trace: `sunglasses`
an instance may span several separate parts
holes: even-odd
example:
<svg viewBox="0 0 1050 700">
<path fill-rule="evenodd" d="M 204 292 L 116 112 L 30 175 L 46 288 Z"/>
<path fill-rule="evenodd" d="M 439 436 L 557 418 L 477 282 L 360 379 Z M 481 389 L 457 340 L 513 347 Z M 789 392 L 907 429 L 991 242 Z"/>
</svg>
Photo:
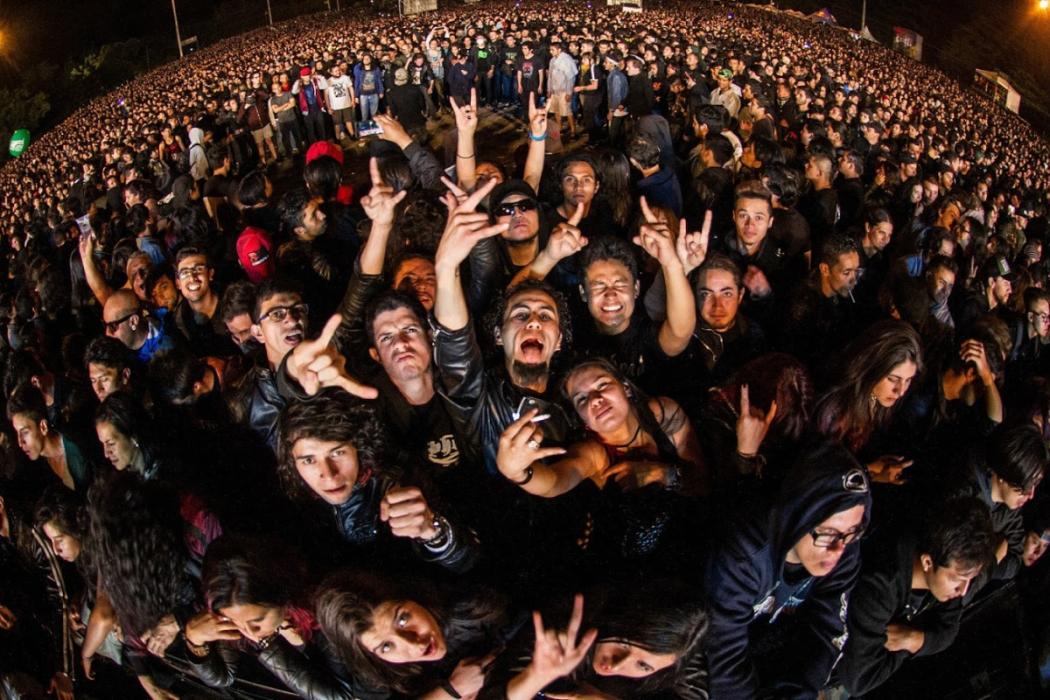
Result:
<svg viewBox="0 0 1050 700">
<path fill-rule="evenodd" d="M 526 199 L 517 202 L 501 204 L 496 208 L 495 213 L 496 217 L 512 216 L 516 213 L 525 213 L 537 209 L 537 201 L 530 199 Z"/>
<path fill-rule="evenodd" d="M 107 333 L 111 335 L 117 331 L 122 324 L 134 316 L 138 316 L 140 314 L 140 310 L 135 310 L 130 313 L 116 320 L 105 323 L 105 329 Z"/>
</svg>

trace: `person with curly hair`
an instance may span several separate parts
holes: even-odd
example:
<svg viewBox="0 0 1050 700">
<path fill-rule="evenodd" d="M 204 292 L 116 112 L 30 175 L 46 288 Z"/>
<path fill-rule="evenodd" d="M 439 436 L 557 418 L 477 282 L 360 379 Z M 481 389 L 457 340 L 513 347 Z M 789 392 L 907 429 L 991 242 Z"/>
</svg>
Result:
<svg viewBox="0 0 1050 700">
<path fill-rule="evenodd" d="M 389 467 L 385 461 L 387 449 L 386 437 L 373 409 L 338 389 L 328 389 L 307 400 L 291 402 L 284 410 L 280 420 L 279 474 L 288 494 L 300 500 L 319 499 L 332 507 L 338 530 L 343 539 L 352 546 L 369 548 L 380 555 L 390 555 L 396 540 L 409 541 L 414 555 L 423 561 L 460 573 L 472 568 L 479 554 L 479 544 L 474 533 L 442 515 L 421 487 L 414 485 L 401 468 Z"/>
</svg>

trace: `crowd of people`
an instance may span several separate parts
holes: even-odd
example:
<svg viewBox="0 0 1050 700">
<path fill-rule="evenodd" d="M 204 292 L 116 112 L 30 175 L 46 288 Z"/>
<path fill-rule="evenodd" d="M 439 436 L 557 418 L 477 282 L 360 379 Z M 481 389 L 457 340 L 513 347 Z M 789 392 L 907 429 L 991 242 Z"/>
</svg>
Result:
<svg viewBox="0 0 1050 700">
<path fill-rule="evenodd" d="M 1050 543 L 1050 503 L 1039 488 L 1050 457 L 1049 145 L 1020 119 L 931 69 L 848 33 L 770 10 L 717 3 L 656 3 L 640 15 L 575 3 L 484 3 L 403 18 L 327 12 L 228 40 L 153 71 L 81 108 L 0 172 L 4 426 L 0 438 L 0 682 L 5 697 L 300 697 L 317 699 L 752 698 L 932 697 L 908 671 L 951 647 L 967 615 L 1007 585 L 1022 591 L 1027 647 L 1046 656 L 1045 553 Z M 493 136 L 495 123 L 512 123 L 522 137 Z M 352 182 L 346 171 L 367 161 L 368 181 Z"/>
</svg>

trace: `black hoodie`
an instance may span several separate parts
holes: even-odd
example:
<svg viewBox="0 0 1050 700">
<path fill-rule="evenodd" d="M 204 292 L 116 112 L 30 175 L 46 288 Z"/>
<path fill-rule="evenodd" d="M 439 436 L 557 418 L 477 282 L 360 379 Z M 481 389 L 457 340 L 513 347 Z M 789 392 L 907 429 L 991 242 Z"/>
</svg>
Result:
<svg viewBox="0 0 1050 700">
<path fill-rule="evenodd" d="M 811 576 L 804 570 L 790 572 L 786 563 L 787 553 L 825 519 L 860 504 L 866 507 L 862 524 L 865 528 L 870 517 L 871 495 L 866 476 L 852 455 L 839 445 L 826 444 L 808 451 L 785 480 L 775 506 L 746 520 L 727 538 L 708 569 L 707 582 L 711 619 L 708 646 L 712 695 L 720 700 L 757 697 L 761 688 L 772 688 L 778 698 L 815 698 L 819 689 L 825 685 L 845 643 L 848 596 L 859 575 L 860 552 L 856 542 L 846 547 L 832 573 L 822 577 Z M 778 653 L 777 664 L 789 670 L 775 678 L 760 678 L 754 663 L 759 659 L 749 639 L 753 626 L 776 624 L 781 617 L 793 618 L 796 642 Z"/>
</svg>

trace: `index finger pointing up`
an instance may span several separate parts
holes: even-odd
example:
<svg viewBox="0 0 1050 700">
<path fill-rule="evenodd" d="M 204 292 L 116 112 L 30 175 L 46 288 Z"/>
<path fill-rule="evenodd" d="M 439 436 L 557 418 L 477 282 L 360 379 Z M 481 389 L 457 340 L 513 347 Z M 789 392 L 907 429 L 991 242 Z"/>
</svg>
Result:
<svg viewBox="0 0 1050 700">
<path fill-rule="evenodd" d="M 577 227 L 581 221 L 583 217 L 584 213 L 584 202 L 579 202 L 573 215 L 569 218 L 568 223 L 570 226 Z"/>
<path fill-rule="evenodd" d="M 646 198 L 643 195 L 640 199 L 640 204 L 643 216 L 646 222 L 650 224 L 654 224 L 657 223 L 657 218 L 650 208 Z"/>
</svg>

